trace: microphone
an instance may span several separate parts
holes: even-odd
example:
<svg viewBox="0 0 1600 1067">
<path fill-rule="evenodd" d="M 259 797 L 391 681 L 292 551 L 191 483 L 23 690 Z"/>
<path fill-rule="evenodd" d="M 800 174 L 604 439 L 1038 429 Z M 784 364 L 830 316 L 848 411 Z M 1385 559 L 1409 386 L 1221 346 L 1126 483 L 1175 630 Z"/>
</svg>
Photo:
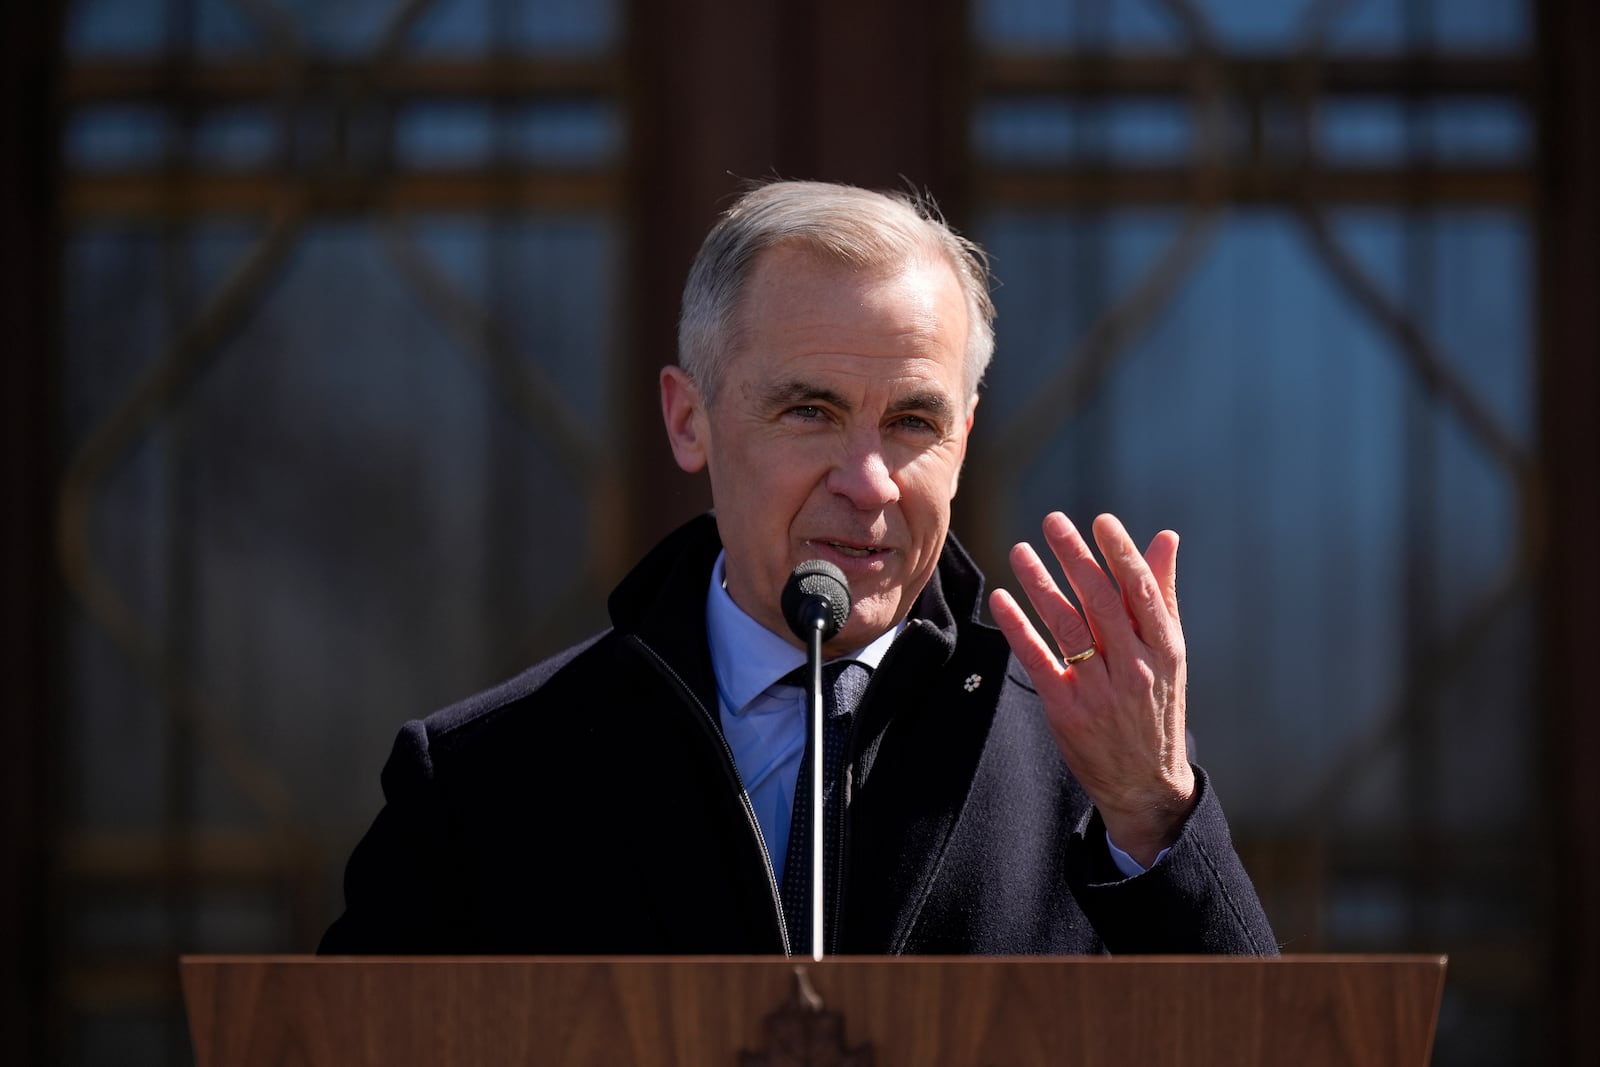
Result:
<svg viewBox="0 0 1600 1067">
<path fill-rule="evenodd" d="M 807 713 L 808 735 L 807 748 L 811 755 L 810 863 L 811 905 L 810 919 L 812 959 L 821 962 L 824 936 L 823 848 L 826 828 L 824 823 L 822 755 L 823 751 L 822 644 L 842 630 L 850 613 L 850 595 L 846 578 L 837 566 L 822 560 L 810 560 L 796 567 L 784 587 L 780 604 L 790 628 L 807 647 Z"/>
<path fill-rule="evenodd" d="M 839 568 L 825 560 L 812 560 L 802 563 L 793 570 L 782 592 L 781 607 L 790 628 L 801 641 L 809 642 L 813 634 L 819 632 L 824 642 L 836 635 L 844 626 L 850 613 L 850 595 L 847 580 Z"/>
</svg>

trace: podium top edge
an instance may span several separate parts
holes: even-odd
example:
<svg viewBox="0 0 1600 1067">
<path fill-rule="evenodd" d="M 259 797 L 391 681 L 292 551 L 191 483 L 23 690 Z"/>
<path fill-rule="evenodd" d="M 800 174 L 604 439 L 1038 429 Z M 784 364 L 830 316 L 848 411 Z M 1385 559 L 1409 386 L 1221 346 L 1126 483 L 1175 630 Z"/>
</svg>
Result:
<svg viewBox="0 0 1600 1067">
<path fill-rule="evenodd" d="M 533 964 L 698 965 L 786 964 L 796 966 L 827 966 L 835 963 L 856 965 L 909 966 L 924 964 L 980 963 L 1025 966 L 1047 966 L 1064 964 L 1129 967 L 1152 966 L 1288 966 L 1368 965 L 1447 966 L 1448 954 L 1293 954 L 1276 957 L 1195 955 L 1083 956 L 827 956 L 819 963 L 803 957 L 761 956 L 545 956 L 479 955 L 475 956 L 403 955 L 320 956 L 303 954 L 182 954 L 177 962 L 184 968 L 226 965 L 444 965 L 460 963 L 517 966 Z"/>
</svg>

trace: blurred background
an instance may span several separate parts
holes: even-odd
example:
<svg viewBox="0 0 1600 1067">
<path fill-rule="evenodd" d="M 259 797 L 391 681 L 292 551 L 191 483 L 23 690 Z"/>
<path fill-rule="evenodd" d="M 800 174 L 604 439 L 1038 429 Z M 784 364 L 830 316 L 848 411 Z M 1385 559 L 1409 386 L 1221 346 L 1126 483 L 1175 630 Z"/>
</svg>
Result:
<svg viewBox="0 0 1600 1067">
<path fill-rule="evenodd" d="M 659 427 L 655 370 L 673 357 L 677 295 L 697 243 L 741 179 L 777 175 L 927 189 L 995 257 L 999 337 L 954 524 L 997 582 L 1007 549 L 1051 509 L 1118 512 L 1141 540 L 1165 525 L 1181 530 L 1192 730 L 1286 951 L 1449 953 L 1435 1064 L 1598 1063 L 1600 832 L 1590 771 L 1600 744 L 1593 696 L 1600 259 L 1596 67 L 1600 5 L 1580 0 L 81 0 L 8 6 L 4 19 L 4 405 L 3 896 L 8 1063 L 175 1064 L 190 1062 L 174 963 L 180 952 L 308 952 L 339 908 L 341 864 L 379 806 L 378 773 L 399 723 L 462 697 L 604 625 L 604 595 L 650 542 L 709 503 L 704 486 L 673 468 Z"/>
</svg>

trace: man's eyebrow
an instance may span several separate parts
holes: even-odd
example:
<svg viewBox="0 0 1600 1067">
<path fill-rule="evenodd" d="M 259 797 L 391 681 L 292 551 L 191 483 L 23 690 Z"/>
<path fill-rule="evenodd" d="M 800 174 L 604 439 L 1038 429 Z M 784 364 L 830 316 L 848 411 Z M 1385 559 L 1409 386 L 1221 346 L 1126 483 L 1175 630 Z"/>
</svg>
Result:
<svg viewBox="0 0 1600 1067">
<path fill-rule="evenodd" d="M 847 397 L 827 387 L 800 379 L 789 379 L 775 383 L 761 394 L 761 406 L 766 410 L 779 410 L 794 405 L 823 404 L 844 412 L 853 411 L 853 404 Z M 924 414 L 938 421 L 947 421 L 954 417 L 955 405 L 946 392 L 935 390 L 921 390 L 895 398 L 888 406 L 887 415 L 900 415 L 913 412 Z"/>
<path fill-rule="evenodd" d="M 851 404 L 842 394 L 819 385 L 799 379 L 789 379 L 775 383 L 761 394 L 762 407 L 771 410 L 798 404 L 822 403 L 843 411 L 851 410 Z"/>
<path fill-rule="evenodd" d="M 889 414 L 902 414 L 908 412 L 921 412 L 940 419 L 949 419 L 956 408 L 950 398 L 942 391 L 923 391 L 908 394 L 895 399 L 888 407 Z"/>
</svg>

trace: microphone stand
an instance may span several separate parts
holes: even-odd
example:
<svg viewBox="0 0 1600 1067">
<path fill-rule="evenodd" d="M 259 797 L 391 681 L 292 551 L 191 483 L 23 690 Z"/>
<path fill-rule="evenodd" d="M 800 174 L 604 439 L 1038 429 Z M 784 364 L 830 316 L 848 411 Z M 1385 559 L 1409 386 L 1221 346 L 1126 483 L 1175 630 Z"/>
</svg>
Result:
<svg viewBox="0 0 1600 1067">
<path fill-rule="evenodd" d="M 780 596 L 785 618 L 791 630 L 807 649 L 809 748 L 812 754 L 811 781 L 811 938 L 813 961 L 821 961 L 823 954 L 825 894 L 824 887 L 824 847 L 827 831 L 823 798 L 824 721 L 825 708 L 822 691 L 823 642 L 842 630 L 850 614 L 849 582 L 839 568 L 823 560 L 810 560 L 795 567 Z"/>
<path fill-rule="evenodd" d="M 824 843 L 828 828 L 824 824 L 823 780 L 824 734 L 823 724 L 824 708 L 822 693 L 822 654 L 823 632 L 827 622 L 825 605 L 818 598 L 812 607 L 807 637 L 807 663 L 809 679 L 807 702 L 809 744 L 813 757 L 811 767 L 811 916 L 811 941 L 813 962 L 820 962 L 823 958 L 824 916 Z"/>
</svg>

